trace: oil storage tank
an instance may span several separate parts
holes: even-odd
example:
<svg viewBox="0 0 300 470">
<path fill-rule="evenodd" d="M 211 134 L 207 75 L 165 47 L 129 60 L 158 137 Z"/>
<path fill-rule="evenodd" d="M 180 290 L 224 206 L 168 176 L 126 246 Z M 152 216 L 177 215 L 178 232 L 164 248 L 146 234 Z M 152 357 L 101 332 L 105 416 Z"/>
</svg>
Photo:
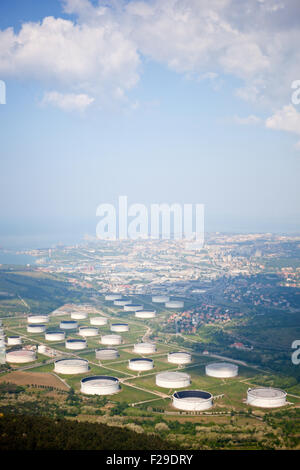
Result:
<svg viewBox="0 0 300 470">
<path fill-rule="evenodd" d="M 75 320 L 83 320 L 87 318 L 88 316 L 89 315 L 85 312 L 84 312 L 75 311 L 71 313 L 71 318 Z"/>
<path fill-rule="evenodd" d="M 104 376 L 100 375 L 96 376 L 87 377 L 81 380 L 81 393 L 92 395 L 110 395 L 119 392 L 120 388 L 119 380 L 117 378 L 110 376 Z"/>
<path fill-rule="evenodd" d="M 152 359 L 146 358 L 134 358 L 129 360 L 128 367 L 129 369 L 137 371 L 145 371 L 150 370 L 154 368 L 154 362 Z"/>
<path fill-rule="evenodd" d="M 63 341 L 65 338 L 65 332 L 63 331 L 57 331 L 54 330 L 52 331 L 49 330 L 45 332 L 45 340 L 50 341 Z"/>
<path fill-rule="evenodd" d="M 112 326 L 110 327 L 111 331 L 116 332 L 125 332 L 129 331 L 129 325 L 126 323 L 115 323 L 110 325 Z"/>
<path fill-rule="evenodd" d="M 136 312 L 140 310 L 143 310 L 143 305 L 134 303 L 130 303 L 132 304 L 128 304 L 124 305 L 124 311 L 132 312 Z"/>
<path fill-rule="evenodd" d="M 185 364 L 191 363 L 192 360 L 191 355 L 190 353 L 182 351 L 177 351 L 179 352 L 170 352 L 167 359 L 169 363 L 172 363 L 180 365 Z"/>
<path fill-rule="evenodd" d="M 75 320 L 64 320 L 60 322 L 60 329 L 67 330 L 73 330 L 77 329 L 78 325 L 78 322 Z"/>
<path fill-rule="evenodd" d="M 206 374 L 208 376 L 220 378 L 227 378 L 234 377 L 238 375 L 238 367 L 236 364 L 225 362 L 215 362 L 217 363 L 213 363 L 207 364 L 205 368 Z"/>
<path fill-rule="evenodd" d="M 112 334 L 110 335 L 105 335 L 101 336 L 101 343 L 105 345 L 120 345 L 122 342 L 122 337 L 119 335 Z"/>
<path fill-rule="evenodd" d="M 150 319 L 155 317 L 156 315 L 156 310 L 137 310 L 139 311 L 135 311 L 135 317 L 143 319 Z"/>
<path fill-rule="evenodd" d="M 87 341 L 84 339 L 67 339 L 65 343 L 65 348 L 71 350 L 82 350 L 86 348 L 87 346 Z"/>
<path fill-rule="evenodd" d="M 134 352 L 144 355 L 145 354 L 152 354 L 156 352 L 156 345 L 153 343 L 147 342 L 143 342 L 141 343 L 136 343 L 134 346 Z"/>
<path fill-rule="evenodd" d="M 186 387 L 190 385 L 191 381 L 190 375 L 186 373 L 180 372 L 161 372 L 156 375 L 156 385 L 163 388 L 174 389 Z"/>
<path fill-rule="evenodd" d="M 247 404 L 257 407 L 268 408 L 273 408 L 280 407 L 286 405 L 286 399 L 287 393 L 280 389 L 269 387 L 257 387 L 255 388 L 249 388 L 247 392 Z"/>
<path fill-rule="evenodd" d="M 184 308 L 184 301 L 178 300 L 170 300 L 164 303 L 166 308 L 175 309 L 179 308 Z"/>
<path fill-rule="evenodd" d="M 101 360 L 99 361 L 108 360 L 113 360 L 118 358 L 119 357 L 119 353 L 117 349 L 107 348 L 104 348 L 100 349 L 96 349 L 95 353 L 96 355 L 96 359 Z"/>
<path fill-rule="evenodd" d="M 6 361 L 10 363 L 17 364 L 27 363 L 32 362 L 36 360 L 36 355 L 35 351 L 34 351 L 22 349 L 20 350 L 10 351 L 6 353 Z"/>
<path fill-rule="evenodd" d="M 128 305 L 132 303 L 132 300 L 131 300 L 127 298 L 120 298 L 122 299 L 118 299 L 114 301 L 114 305 L 117 306 L 121 306 L 123 307 L 128 304 Z"/>
<path fill-rule="evenodd" d="M 78 335 L 85 337 L 91 337 L 96 336 L 100 333 L 99 332 L 98 328 L 94 327 L 81 327 L 80 326 Z"/>
<path fill-rule="evenodd" d="M 36 334 L 45 332 L 46 328 L 46 325 L 40 324 L 28 324 L 27 327 L 27 332 L 30 333 Z"/>
<path fill-rule="evenodd" d="M 213 406 L 213 396 L 209 392 L 198 390 L 185 390 L 183 391 L 179 391 L 174 393 L 172 397 L 173 405 L 176 409 L 187 411 L 201 411 L 209 409 Z"/>
<path fill-rule="evenodd" d="M 91 317 L 90 320 L 90 324 L 96 326 L 102 326 L 106 325 L 108 320 L 107 319 L 106 317 Z"/>
<path fill-rule="evenodd" d="M 89 368 L 88 361 L 84 359 L 72 358 L 67 358 L 65 359 L 59 359 L 54 362 L 54 372 L 67 375 L 80 374 L 81 374 L 85 373 L 89 371 Z"/>
<path fill-rule="evenodd" d="M 156 295 L 152 296 L 152 303 L 165 303 L 169 301 L 170 299 L 170 297 L 166 295 Z"/>
<path fill-rule="evenodd" d="M 14 345 L 18 345 L 22 344 L 22 338 L 20 336 L 14 335 L 16 336 L 11 336 L 7 337 L 7 345 L 11 346 Z"/>
<path fill-rule="evenodd" d="M 29 315 L 27 318 L 28 325 L 29 324 L 41 324 L 48 323 L 49 321 L 49 315 Z"/>
<path fill-rule="evenodd" d="M 111 293 L 110 294 L 106 294 L 105 296 L 105 300 L 109 301 L 113 301 L 122 299 L 122 295 L 121 294 Z"/>
</svg>

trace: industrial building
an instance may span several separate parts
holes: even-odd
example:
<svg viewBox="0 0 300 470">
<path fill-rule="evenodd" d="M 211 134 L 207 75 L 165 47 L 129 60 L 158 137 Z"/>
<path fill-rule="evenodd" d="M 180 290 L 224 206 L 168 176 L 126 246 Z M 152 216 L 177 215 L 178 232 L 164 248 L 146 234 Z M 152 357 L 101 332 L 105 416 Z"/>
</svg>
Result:
<svg viewBox="0 0 300 470">
<path fill-rule="evenodd" d="M 186 373 L 180 372 L 161 372 L 156 375 L 156 385 L 163 388 L 174 389 L 186 387 L 190 385 L 191 381 L 190 375 Z"/>
<path fill-rule="evenodd" d="M 256 388 L 249 388 L 247 392 L 247 404 L 252 406 L 266 408 L 270 408 L 281 407 L 286 405 L 286 399 L 287 393 L 280 389 L 269 387 L 258 387 Z"/>
<path fill-rule="evenodd" d="M 81 380 L 81 393 L 92 395 L 110 395 L 119 392 L 120 388 L 119 380 L 117 378 L 110 376 L 104 376 L 98 375 L 100 376 L 93 376 L 85 378 Z"/>
<path fill-rule="evenodd" d="M 234 377 L 238 375 L 238 366 L 232 363 L 224 362 L 219 362 L 217 363 L 211 363 L 206 365 L 205 370 L 207 376 L 215 377 L 220 378 L 227 378 Z"/>
<path fill-rule="evenodd" d="M 187 411 L 201 411 L 209 409 L 213 406 L 213 399 L 212 395 L 208 392 L 203 391 L 199 390 L 185 390 L 183 391 L 175 392 L 172 397 L 173 405 L 176 409 Z"/>
</svg>

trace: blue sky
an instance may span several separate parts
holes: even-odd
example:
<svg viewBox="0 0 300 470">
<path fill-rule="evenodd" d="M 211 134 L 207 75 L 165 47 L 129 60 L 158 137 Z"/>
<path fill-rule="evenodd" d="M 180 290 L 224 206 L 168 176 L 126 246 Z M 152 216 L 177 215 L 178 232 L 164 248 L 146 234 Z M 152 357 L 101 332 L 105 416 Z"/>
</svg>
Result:
<svg viewBox="0 0 300 470">
<path fill-rule="evenodd" d="M 285 44 L 281 57 L 271 49 L 266 37 L 246 28 L 243 17 L 232 19 L 228 10 L 213 6 L 215 2 L 200 2 L 203 9 L 218 15 L 218 26 L 209 41 L 201 36 L 202 14 L 194 0 L 189 3 L 189 9 L 195 4 L 195 11 L 184 12 L 185 1 L 166 0 L 167 8 L 161 10 L 156 1 L 116 3 L 114 9 L 83 0 L 53 1 L 3 0 L 0 5 L 0 79 L 4 80 L 7 88 L 6 105 L 0 105 L 1 146 L 0 177 L 1 218 L 0 241 L 1 246 L 29 244 L 34 236 L 35 243 L 73 239 L 86 233 L 95 234 L 97 205 L 104 202 L 115 203 L 119 195 L 127 195 L 130 203 L 204 203 L 206 207 L 206 231 L 299 232 L 299 162 L 300 106 L 291 104 L 291 82 L 300 78 L 295 62 L 298 57 L 293 38 L 289 43 L 286 36 L 294 16 L 292 1 L 289 14 L 283 9 L 277 17 L 276 1 L 265 2 L 269 9 L 260 13 L 260 21 L 265 23 L 270 38 Z M 228 34 L 225 22 L 241 35 L 236 45 Z M 225 30 L 224 48 L 220 51 L 217 44 Z M 244 64 L 239 45 L 248 53 Z M 178 13 L 186 15 L 182 24 L 178 24 Z M 168 34 L 167 26 L 173 23 L 175 28 Z M 281 77 L 278 72 L 283 63 L 285 68 Z M 15 30 L 8 35 L 7 27 Z M 249 98 L 254 88 L 255 98 Z"/>
</svg>

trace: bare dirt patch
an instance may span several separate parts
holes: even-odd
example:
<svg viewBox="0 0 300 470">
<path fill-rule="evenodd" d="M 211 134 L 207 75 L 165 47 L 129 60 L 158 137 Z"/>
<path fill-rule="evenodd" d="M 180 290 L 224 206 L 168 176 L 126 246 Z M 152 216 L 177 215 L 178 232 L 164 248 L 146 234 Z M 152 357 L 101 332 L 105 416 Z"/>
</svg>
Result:
<svg viewBox="0 0 300 470">
<path fill-rule="evenodd" d="M 0 382 L 9 382 L 14 383 L 18 385 L 33 385 L 50 387 L 54 387 L 63 390 L 68 390 L 68 387 L 56 377 L 50 373 L 44 372 L 43 373 L 39 372 L 32 372 L 14 371 L 0 377 Z"/>
</svg>

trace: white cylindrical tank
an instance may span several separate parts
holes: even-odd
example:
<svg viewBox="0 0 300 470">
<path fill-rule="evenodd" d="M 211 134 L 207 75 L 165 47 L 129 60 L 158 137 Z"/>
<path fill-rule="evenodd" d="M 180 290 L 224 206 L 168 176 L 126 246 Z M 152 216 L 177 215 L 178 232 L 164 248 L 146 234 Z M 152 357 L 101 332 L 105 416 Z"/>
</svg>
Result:
<svg viewBox="0 0 300 470">
<path fill-rule="evenodd" d="M 217 363 L 213 363 L 207 364 L 205 368 L 206 374 L 208 376 L 220 378 L 227 378 L 234 377 L 238 375 L 238 366 L 232 363 L 224 362 L 219 362 Z"/>
<path fill-rule="evenodd" d="M 129 331 L 129 325 L 126 323 L 114 323 L 116 324 L 111 324 L 110 330 L 114 332 L 125 332 Z"/>
<path fill-rule="evenodd" d="M 46 331 L 45 334 L 45 340 L 50 341 L 63 341 L 65 338 L 65 332 L 63 331 Z"/>
<path fill-rule="evenodd" d="M 186 391 L 181 391 L 173 393 L 173 406 L 177 409 L 187 411 L 201 411 L 209 409 L 213 406 L 213 399 L 212 395 L 208 392 L 203 391 L 199 390 L 184 390 Z"/>
<path fill-rule="evenodd" d="M 73 330 L 77 328 L 78 326 L 78 322 L 74 320 L 67 321 L 69 320 L 64 320 L 60 322 L 60 329 L 67 330 Z"/>
<path fill-rule="evenodd" d="M 47 346 L 43 344 L 39 344 L 41 345 L 38 345 L 38 353 L 43 354 L 46 352 L 47 348 Z"/>
<path fill-rule="evenodd" d="M 29 324 L 35 324 L 48 323 L 49 321 L 49 316 L 47 315 L 29 315 L 27 318 L 28 325 Z"/>
<path fill-rule="evenodd" d="M 107 348 L 105 349 L 97 349 L 95 352 L 96 355 L 96 359 L 101 360 L 99 361 L 106 360 L 113 360 L 119 357 L 119 353 L 118 350 L 114 349 Z"/>
<path fill-rule="evenodd" d="M 154 318 L 156 315 L 156 310 L 137 310 L 139 311 L 135 311 L 135 317 L 143 319 L 147 319 Z"/>
<path fill-rule="evenodd" d="M 71 318 L 75 320 L 83 320 L 87 318 L 88 316 L 89 315 L 85 312 L 79 312 L 75 311 L 71 313 Z"/>
<path fill-rule="evenodd" d="M 97 336 L 99 333 L 98 328 L 94 327 L 80 327 L 79 329 L 79 333 L 78 333 L 80 336 L 87 337 Z"/>
<path fill-rule="evenodd" d="M 122 295 L 118 294 L 110 293 L 112 294 L 106 294 L 105 296 L 105 300 L 109 301 L 113 301 L 122 299 Z"/>
<path fill-rule="evenodd" d="M 46 325 L 36 324 L 28 324 L 27 327 L 27 332 L 30 333 L 41 333 L 45 332 L 46 328 Z"/>
<path fill-rule="evenodd" d="M 174 389 L 186 387 L 190 385 L 191 381 L 190 375 L 186 373 L 180 372 L 161 372 L 156 375 L 156 384 L 160 387 L 171 389 Z"/>
<path fill-rule="evenodd" d="M 144 342 L 142 343 L 138 343 L 134 345 L 134 352 L 144 355 L 145 354 L 152 354 L 156 352 L 156 346 L 154 343 Z"/>
<path fill-rule="evenodd" d="M 65 348 L 71 350 L 81 350 L 86 348 L 87 346 L 87 341 L 83 339 L 67 339 L 65 343 Z"/>
<path fill-rule="evenodd" d="M 102 376 L 94 376 L 85 378 L 81 380 L 81 393 L 92 395 L 108 395 L 113 394 L 119 392 L 120 388 L 119 381 L 117 378 L 110 376 Z"/>
<path fill-rule="evenodd" d="M 7 345 L 11 346 L 12 345 L 18 345 L 22 344 L 22 338 L 19 336 L 9 336 L 11 337 L 7 337 Z"/>
<path fill-rule="evenodd" d="M 170 309 L 176 308 L 174 309 L 178 308 L 182 308 L 184 307 L 184 303 L 183 301 L 175 300 L 172 300 L 165 302 L 165 307 L 168 308 L 172 308 Z"/>
<path fill-rule="evenodd" d="M 124 306 L 128 304 L 128 305 L 132 303 L 132 300 L 123 298 L 116 300 L 114 302 L 115 307 L 116 306 Z"/>
<path fill-rule="evenodd" d="M 191 354 L 187 352 L 183 352 L 179 351 L 180 352 L 170 352 L 168 355 L 168 361 L 169 363 L 180 364 L 186 364 L 191 363 L 192 357 L 191 359 Z"/>
<path fill-rule="evenodd" d="M 140 304 L 136 304 L 130 303 L 132 304 L 128 304 L 124 305 L 124 311 L 132 312 L 136 312 L 140 310 L 143 310 L 143 306 Z"/>
<path fill-rule="evenodd" d="M 101 343 L 107 345 L 118 345 L 122 343 L 122 338 L 120 335 L 116 335 L 112 334 L 113 335 L 103 335 L 101 338 Z"/>
<path fill-rule="evenodd" d="M 36 360 L 36 355 L 35 351 L 20 349 L 22 350 L 11 351 L 6 353 L 6 361 L 10 363 L 13 363 L 18 364 L 32 362 Z"/>
<path fill-rule="evenodd" d="M 70 358 L 66 358 L 68 359 L 60 359 L 55 361 L 54 366 L 54 372 L 67 375 L 76 374 L 81 374 L 85 373 L 89 371 L 89 368 L 88 361 L 84 359 Z"/>
<path fill-rule="evenodd" d="M 259 387 L 255 388 L 249 388 L 247 392 L 247 404 L 257 407 L 267 408 L 271 408 L 280 407 L 286 405 L 286 399 L 287 393 L 284 391 L 276 388 L 268 387 Z"/>
<path fill-rule="evenodd" d="M 152 302 L 155 303 L 165 303 L 169 301 L 170 299 L 170 297 L 165 295 L 156 295 L 152 297 Z"/>
<path fill-rule="evenodd" d="M 137 371 L 144 371 L 149 370 L 154 368 L 154 362 L 152 359 L 146 358 L 134 358 L 130 360 L 129 359 L 128 367 L 129 369 Z"/>
<path fill-rule="evenodd" d="M 90 324 L 92 325 L 99 326 L 103 326 L 107 324 L 107 318 L 105 317 L 91 317 L 90 320 Z"/>
</svg>

